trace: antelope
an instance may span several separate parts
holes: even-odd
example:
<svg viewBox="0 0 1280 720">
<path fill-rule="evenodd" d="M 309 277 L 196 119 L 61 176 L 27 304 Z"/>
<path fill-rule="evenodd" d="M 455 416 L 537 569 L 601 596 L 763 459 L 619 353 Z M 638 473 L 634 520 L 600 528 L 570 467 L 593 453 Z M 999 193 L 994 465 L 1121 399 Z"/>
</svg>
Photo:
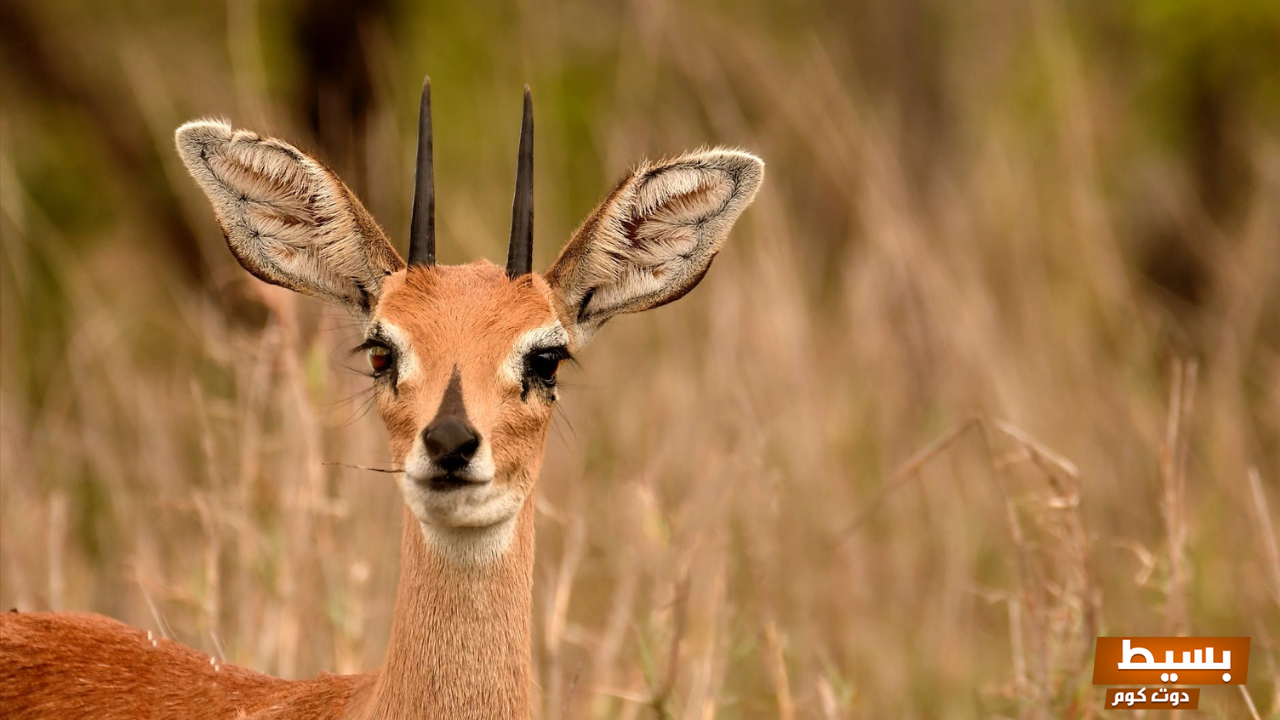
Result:
<svg viewBox="0 0 1280 720">
<path fill-rule="evenodd" d="M 435 250 L 433 153 L 428 78 L 421 95 L 410 245 L 406 264 L 353 193 L 320 161 L 289 144 L 209 120 L 192 121 L 176 129 L 176 147 L 187 170 L 207 196 L 234 257 L 259 279 L 346 307 L 363 321 L 363 343 L 382 420 L 386 425 L 404 504 L 400 571 L 391 636 L 381 669 L 361 674 L 289 681 L 217 661 L 195 650 L 99 615 L 75 613 L 5 613 L 0 621 L 0 706 L 7 718 L 240 718 L 265 719 L 522 718 L 530 717 L 532 584 L 534 563 L 535 488 L 557 391 L 557 368 L 586 345 L 610 317 L 655 308 L 682 297 L 699 283 L 763 180 L 763 161 L 746 152 L 715 148 L 637 165 L 581 224 L 545 275 L 533 272 L 533 122 L 530 90 L 525 88 L 509 249 L 505 269 L 483 260 L 460 266 L 437 265 Z"/>
</svg>

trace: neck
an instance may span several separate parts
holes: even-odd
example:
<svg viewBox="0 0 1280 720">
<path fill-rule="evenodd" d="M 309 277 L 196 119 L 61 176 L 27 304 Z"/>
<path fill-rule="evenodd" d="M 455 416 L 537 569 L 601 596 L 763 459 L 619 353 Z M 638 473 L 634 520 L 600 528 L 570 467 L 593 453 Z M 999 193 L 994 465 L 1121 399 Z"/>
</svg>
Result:
<svg viewBox="0 0 1280 720">
<path fill-rule="evenodd" d="M 534 506 L 532 493 L 513 522 L 514 526 L 455 531 L 424 528 L 407 509 L 403 529 L 401 569 L 392 634 L 384 665 L 373 690 L 368 718 L 382 720 L 415 718 L 529 719 L 531 642 L 530 633 L 534 547 Z M 495 538 L 454 536 L 455 532 L 476 536 L 500 532 L 511 537 L 501 551 L 488 557 L 469 558 L 454 551 L 464 542 L 491 543 Z"/>
</svg>

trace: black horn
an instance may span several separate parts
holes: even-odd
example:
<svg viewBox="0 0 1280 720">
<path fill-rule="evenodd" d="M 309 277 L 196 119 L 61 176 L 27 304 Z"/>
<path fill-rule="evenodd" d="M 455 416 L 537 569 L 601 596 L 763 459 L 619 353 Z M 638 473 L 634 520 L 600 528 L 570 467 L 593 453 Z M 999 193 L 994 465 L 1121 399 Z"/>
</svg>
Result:
<svg viewBox="0 0 1280 720">
<path fill-rule="evenodd" d="M 517 176 L 512 213 L 512 224 L 507 265 L 507 275 L 512 278 L 532 272 L 534 198 L 533 193 L 533 125 L 531 93 L 528 84 L 524 90 L 522 127 L 519 144 Z"/>
<path fill-rule="evenodd" d="M 411 220 L 411 230 L 408 265 L 430 266 L 435 264 L 435 244 L 433 154 L 430 95 L 430 80 L 428 76 L 424 80 L 420 103 L 415 188 Z"/>
</svg>

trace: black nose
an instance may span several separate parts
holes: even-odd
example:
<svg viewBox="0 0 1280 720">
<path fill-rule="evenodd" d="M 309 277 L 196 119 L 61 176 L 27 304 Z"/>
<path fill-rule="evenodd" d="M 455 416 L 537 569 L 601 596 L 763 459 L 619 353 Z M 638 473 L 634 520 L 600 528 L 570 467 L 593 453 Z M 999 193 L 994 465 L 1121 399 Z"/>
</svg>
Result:
<svg viewBox="0 0 1280 720">
<path fill-rule="evenodd" d="M 434 463 L 447 472 L 454 472 L 467 466 L 479 447 L 480 439 L 476 431 L 466 420 L 453 417 L 448 417 L 435 420 L 423 431 L 424 444 L 429 457 Z"/>
</svg>

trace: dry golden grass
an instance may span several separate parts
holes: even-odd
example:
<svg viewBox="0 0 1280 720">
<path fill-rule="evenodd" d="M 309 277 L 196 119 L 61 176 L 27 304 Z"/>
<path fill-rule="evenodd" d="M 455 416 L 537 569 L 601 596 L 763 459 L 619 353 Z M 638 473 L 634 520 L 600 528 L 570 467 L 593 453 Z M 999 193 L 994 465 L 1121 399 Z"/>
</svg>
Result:
<svg viewBox="0 0 1280 720">
<path fill-rule="evenodd" d="M 1093 638 L 1102 633 L 1252 635 L 1249 693 L 1206 689 L 1201 717 L 1280 714 L 1280 520 L 1280 137 L 1264 124 L 1242 124 L 1251 177 L 1229 222 L 1206 217 L 1186 179 L 1133 133 L 1136 100 L 1069 28 L 1067 2 L 1050 1 L 953 27 L 957 39 L 940 51 L 948 107 L 932 138 L 890 70 L 878 91 L 842 16 L 791 16 L 764 6 L 695 9 L 669 3 L 499 13 L 492 30 L 449 15 L 459 39 L 428 32 L 429 20 L 367 31 L 378 103 L 364 140 L 364 198 L 395 239 L 407 228 L 414 93 L 423 68 L 436 85 L 440 247 L 445 262 L 498 257 L 504 241 L 521 82 L 531 80 L 539 106 L 538 253 L 544 264 L 628 162 L 707 143 L 743 145 L 769 162 L 767 183 L 700 289 L 673 307 L 613 322 L 570 371 L 540 484 L 534 652 L 539 718 L 1080 718 L 1101 716 L 1101 692 L 1091 686 Z M 169 148 L 178 122 L 206 113 L 287 137 L 306 138 L 276 92 L 279 7 L 235 2 L 156 20 L 136 7 L 89 19 L 58 3 L 41 12 L 88 57 L 105 57 L 139 116 L 211 269 L 210 293 L 176 273 L 135 187 L 93 149 L 93 119 L 22 96 L 0 109 L 0 205 L 5 254 L 0 272 L 0 602 L 5 607 L 97 610 L 265 672 L 294 677 L 377 665 L 391 622 L 401 500 L 389 476 L 348 466 L 387 466 L 384 432 L 344 351 L 356 335 L 348 317 L 246 279 L 224 248 L 210 212 Z M 1211 290 L 1191 302 L 1169 298 L 1144 276 L 1132 227 L 1145 212 L 1191 230 Z M 263 323 L 245 322 L 219 299 L 235 295 L 267 310 Z M 59 142 L 73 148 L 59 164 L 41 164 Z"/>
</svg>

